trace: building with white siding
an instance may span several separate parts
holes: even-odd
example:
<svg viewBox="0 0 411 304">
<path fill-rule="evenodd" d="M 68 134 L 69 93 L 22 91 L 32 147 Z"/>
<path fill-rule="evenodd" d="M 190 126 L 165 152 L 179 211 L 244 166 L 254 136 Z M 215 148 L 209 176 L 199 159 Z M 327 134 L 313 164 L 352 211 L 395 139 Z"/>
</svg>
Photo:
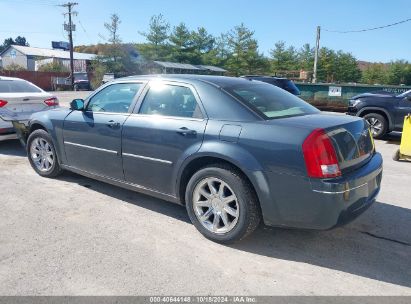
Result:
<svg viewBox="0 0 411 304">
<path fill-rule="evenodd" d="M 15 45 L 11 45 L 0 54 L 3 68 L 7 69 L 8 66 L 13 65 L 18 65 L 29 71 L 37 71 L 41 65 L 53 62 L 57 62 L 69 68 L 70 52 L 64 50 L 40 48 Z M 73 56 L 74 58 L 74 72 L 87 72 L 87 66 L 96 56 L 95 54 L 91 54 L 74 52 Z"/>
</svg>

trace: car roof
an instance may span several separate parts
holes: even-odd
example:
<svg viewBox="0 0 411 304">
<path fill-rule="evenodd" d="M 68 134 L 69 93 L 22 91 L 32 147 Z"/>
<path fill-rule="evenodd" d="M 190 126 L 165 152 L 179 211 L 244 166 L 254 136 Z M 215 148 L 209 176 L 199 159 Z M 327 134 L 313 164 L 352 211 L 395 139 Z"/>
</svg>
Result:
<svg viewBox="0 0 411 304">
<path fill-rule="evenodd" d="M 120 82 L 126 80 L 145 80 L 147 81 L 159 79 L 166 81 L 179 81 L 191 83 L 201 82 L 208 83 L 217 87 L 225 87 L 234 85 L 238 84 L 242 84 L 251 81 L 245 78 L 232 77 L 222 76 L 206 75 L 186 74 L 155 74 L 153 75 L 146 75 L 130 76 L 128 77 L 115 79 L 113 82 Z"/>
<path fill-rule="evenodd" d="M 268 79 L 285 80 L 289 80 L 288 78 L 282 77 L 271 76 L 261 75 L 245 75 L 240 77 L 247 78 L 264 78 Z"/>
</svg>

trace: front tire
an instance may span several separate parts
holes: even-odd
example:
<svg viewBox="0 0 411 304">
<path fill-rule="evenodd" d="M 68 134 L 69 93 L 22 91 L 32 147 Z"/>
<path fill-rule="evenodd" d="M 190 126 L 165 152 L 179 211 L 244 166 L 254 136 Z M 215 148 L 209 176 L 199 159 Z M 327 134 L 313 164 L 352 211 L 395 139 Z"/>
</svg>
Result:
<svg viewBox="0 0 411 304">
<path fill-rule="evenodd" d="M 56 151 L 53 144 L 51 136 L 44 130 L 40 129 L 31 133 L 28 139 L 27 144 L 27 151 L 29 160 L 32 167 L 39 175 L 44 177 L 51 178 L 56 177 L 62 173 L 62 170 L 59 164 Z"/>
<path fill-rule="evenodd" d="M 224 164 L 215 164 L 201 169 L 192 176 L 187 186 L 185 198 L 187 211 L 191 221 L 194 225 L 206 238 L 219 243 L 229 244 L 241 240 L 253 232 L 258 226 L 261 220 L 261 213 L 259 204 L 253 188 L 243 175 L 234 168 Z"/>
<path fill-rule="evenodd" d="M 363 118 L 366 120 L 370 127 L 373 137 L 377 139 L 380 139 L 386 135 L 388 130 L 388 123 L 385 117 L 379 114 L 375 113 L 368 113 L 370 114 L 366 114 Z"/>
</svg>

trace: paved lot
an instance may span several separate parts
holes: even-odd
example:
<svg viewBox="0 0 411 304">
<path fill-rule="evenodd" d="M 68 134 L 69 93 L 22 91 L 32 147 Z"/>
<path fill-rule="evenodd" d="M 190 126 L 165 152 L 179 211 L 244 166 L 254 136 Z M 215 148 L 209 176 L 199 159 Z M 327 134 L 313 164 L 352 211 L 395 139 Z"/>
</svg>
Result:
<svg viewBox="0 0 411 304">
<path fill-rule="evenodd" d="M 302 231 L 266 228 L 262 227 L 247 240 L 232 246 L 222 246 L 204 239 L 190 223 L 183 207 L 68 173 L 55 180 L 41 178 L 34 173 L 25 157 L 25 152 L 16 141 L 0 142 L 0 178 L 2 190 L 0 220 L 0 295 L 191 295 L 195 294 L 232 295 L 411 295 L 411 163 L 393 161 L 390 156 L 397 147 L 399 137 L 394 135 L 387 140 L 377 141 L 377 148 L 384 155 L 385 167 L 382 189 L 378 202 L 359 218 L 348 226 L 325 232 Z"/>
</svg>

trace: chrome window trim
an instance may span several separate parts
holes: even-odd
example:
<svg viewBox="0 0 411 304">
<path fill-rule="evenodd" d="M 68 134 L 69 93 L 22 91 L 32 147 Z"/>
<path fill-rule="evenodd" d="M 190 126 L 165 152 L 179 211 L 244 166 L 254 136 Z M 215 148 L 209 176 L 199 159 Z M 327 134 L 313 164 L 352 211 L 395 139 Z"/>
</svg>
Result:
<svg viewBox="0 0 411 304">
<path fill-rule="evenodd" d="M 88 149 L 98 151 L 105 152 L 113 154 L 118 154 L 118 152 L 117 151 L 105 149 L 91 146 L 85 145 L 80 144 L 66 141 L 64 141 L 64 144 L 74 146 Z"/>
<path fill-rule="evenodd" d="M 154 158 L 144 156 L 128 153 L 122 153 L 123 157 L 124 156 L 135 158 L 151 161 L 156 162 L 167 164 L 172 166 L 173 162 L 166 160 Z"/>
</svg>

